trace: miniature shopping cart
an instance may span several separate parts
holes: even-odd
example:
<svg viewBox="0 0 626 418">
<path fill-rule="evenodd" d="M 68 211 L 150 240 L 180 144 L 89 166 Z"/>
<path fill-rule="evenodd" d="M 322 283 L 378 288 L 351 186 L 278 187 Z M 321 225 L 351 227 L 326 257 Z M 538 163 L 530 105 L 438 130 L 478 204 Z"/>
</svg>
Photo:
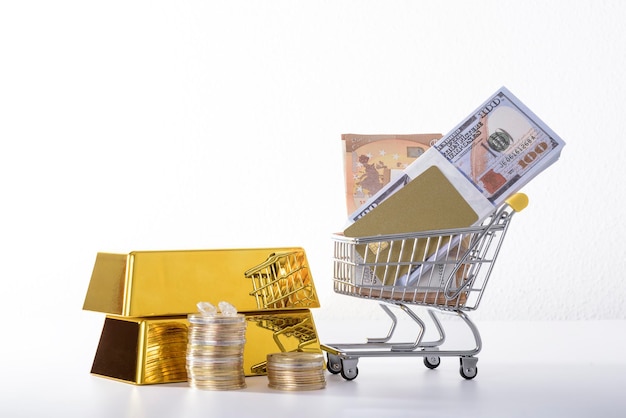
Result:
<svg viewBox="0 0 626 418">
<path fill-rule="evenodd" d="M 339 235 L 334 235 L 334 292 L 345 295 L 379 301 L 382 309 L 391 319 L 391 327 L 384 338 L 368 338 L 365 343 L 333 344 L 323 344 L 322 349 L 327 352 L 327 369 L 334 374 L 340 374 L 345 380 L 354 380 L 358 374 L 357 364 L 360 357 L 409 356 L 423 357 L 426 367 L 433 369 L 439 366 L 441 356 L 460 357 L 460 375 L 466 379 L 473 379 L 477 374 L 477 356 L 482 346 L 479 330 L 465 312 L 477 309 L 496 260 L 513 214 L 525 208 L 529 199 L 519 192 L 511 197 L 480 226 L 406 234 L 352 238 Z M 445 350 L 441 347 L 446 339 L 443 324 L 435 313 L 450 313 L 459 317 L 470 330 L 476 345 L 468 350 Z M 418 334 L 414 342 L 400 343 L 391 342 L 398 321 L 389 306 L 401 308 L 418 326 Z M 438 340 L 423 341 L 427 324 L 407 305 L 418 305 L 426 308 L 438 335 Z"/>
</svg>

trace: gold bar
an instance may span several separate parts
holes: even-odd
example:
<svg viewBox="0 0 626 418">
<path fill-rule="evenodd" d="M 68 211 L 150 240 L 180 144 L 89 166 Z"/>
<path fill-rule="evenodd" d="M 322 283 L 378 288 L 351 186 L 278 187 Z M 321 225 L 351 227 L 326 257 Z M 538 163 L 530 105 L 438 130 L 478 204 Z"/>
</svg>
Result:
<svg viewBox="0 0 626 418">
<path fill-rule="evenodd" d="M 196 303 L 206 301 L 216 305 L 221 301 L 228 301 L 241 312 L 250 312 L 262 310 L 304 309 L 320 307 L 319 302 L 304 249 L 297 247 L 282 248 L 209 250 L 137 251 L 126 254 L 98 253 L 82 309 L 127 317 L 142 317 L 184 315 L 197 311 Z"/>
<path fill-rule="evenodd" d="M 185 381 L 187 377 L 185 366 L 185 357 L 187 341 L 187 329 L 188 325 L 186 317 L 135 319 L 106 316 L 104 325 L 92 367 L 91 373 L 121 381 L 137 384 L 164 383 Z"/>
<path fill-rule="evenodd" d="M 141 385 L 183 382 L 187 382 L 186 363 L 186 356 L 188 329 L 189 324 L 186 316 L 163 318 L 131 318 L 107 315 L 92 367 L 91 373 L 123 382 Z M 268 311 L 253 313 L 246 313 L 246 341 L 244 349 L 244 372 L 246 376 L 256 376 L 267 375 L 266 360 L 268 354 L 295 351 L 322 353 L 312 314 L 309 309 L 289 311 Z"/>
</svg>

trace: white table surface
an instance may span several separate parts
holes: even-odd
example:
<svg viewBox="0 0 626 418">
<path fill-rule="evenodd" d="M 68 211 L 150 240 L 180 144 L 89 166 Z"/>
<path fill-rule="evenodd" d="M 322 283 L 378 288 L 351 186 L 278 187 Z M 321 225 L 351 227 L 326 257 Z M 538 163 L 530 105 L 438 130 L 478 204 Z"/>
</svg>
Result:
<svg viewBox="0 0 626 418">
<path fill-rule="evenodd" d="M 442 358 L 442 365 L 436 370 L 427 369 L 420 358 L 360 358 L 358 378 L 349 382 L 337 375 L 326 374 L 326 389 L 303 392 L 285 392 L 268 388 L 266 376 L 247 377 L 245 389 L 233 391 L 208 391 L 192 389 L 184 383 L 143 386 L 134 386 L 89 374 L 99 336 L 101 322 L 89 313 L 75 325 L 83 332 L 69 330 L 43 333 L 41 341 L 32 341 L 26 346 L 4 342 L 2 359 L 3 385 L 0 395 L 0 416 L 5 417 L 238 417 L 326 416 L 343 417 L 513 417 L 625 417 L 626 409 L 626 321 L 570 322 L 476 322 L 483 339 L 483 351 L 479 354 L 478 375 L 472 381 L 460 377 L 458 358 Z M 322 343 L 361 341 L 379 328 L 379 324 L 351 321 L 315 321 Z M 454 342 L 456 322 L 451 321 L 449 339 Z"/>
</svg>

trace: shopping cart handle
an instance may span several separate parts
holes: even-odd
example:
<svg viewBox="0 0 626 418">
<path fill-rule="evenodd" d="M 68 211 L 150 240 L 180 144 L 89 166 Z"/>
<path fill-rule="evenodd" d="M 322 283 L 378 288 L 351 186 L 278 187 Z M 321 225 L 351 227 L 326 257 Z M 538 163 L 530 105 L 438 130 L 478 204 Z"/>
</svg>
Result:
<svg viewBox="0 0 626 418">
<path fill-rule="evenodd" d="M 529 202 L 528 196 L 523 193 L 516 193 L 509 197 L 506 202 L 511 208 L 517 212 L 519 212 L 526 208 Z"/>
</svg>

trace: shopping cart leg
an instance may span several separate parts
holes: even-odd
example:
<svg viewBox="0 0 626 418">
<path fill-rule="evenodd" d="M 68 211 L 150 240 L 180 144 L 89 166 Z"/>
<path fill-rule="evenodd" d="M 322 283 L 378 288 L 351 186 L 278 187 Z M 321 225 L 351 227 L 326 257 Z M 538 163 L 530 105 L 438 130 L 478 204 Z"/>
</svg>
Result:
<svg viewBox="0 0 626 418">
<path fill-rule="evenodd" d="M 391 311 L 388 306 L 381 303 L 379 305 L 391 319 L 393 321 L 386 337 L 378 338 L 367 338 L 367 343 L 385 343 L 389 341 L 393 335 L 397 324 L 397 318 Z"/>
<path fill-rule="evenodd" d="M 418 324 L 419 328 L 418 334 L 414 343 L 400 343 L 396 344 L 391 347 L 391 351 L 412 351 L 419 347 L 424 334 L 425 326 L 424 322 L 407 306 L 401 303 L 396 303 L 410 318 Z"/>
<path fill-rule="evenodd" d="M 474 349 L 467 352 L 468 355 L 476 355 L 481 351 L 482 347 L 482 340 L 479 332 L 476 326 L 464 312 L 458 311 L 457 314 L 466 324 L 469 328 L 475 340 L 476 345 Z"/>
<path fill-rule="evenodd" d="M 435 311 L 430 308 L 427 312 L 431 318 L 439 335 L 439 339 L 434 341 L 430 341 L 426 342 L 426 341 L 421 342 L 420 347 L 438 347 L 442 345 L 445 341 L 446 337 L 445 332 L 441 323 L 437 316 L 435 315 Z"/>
</svg>

